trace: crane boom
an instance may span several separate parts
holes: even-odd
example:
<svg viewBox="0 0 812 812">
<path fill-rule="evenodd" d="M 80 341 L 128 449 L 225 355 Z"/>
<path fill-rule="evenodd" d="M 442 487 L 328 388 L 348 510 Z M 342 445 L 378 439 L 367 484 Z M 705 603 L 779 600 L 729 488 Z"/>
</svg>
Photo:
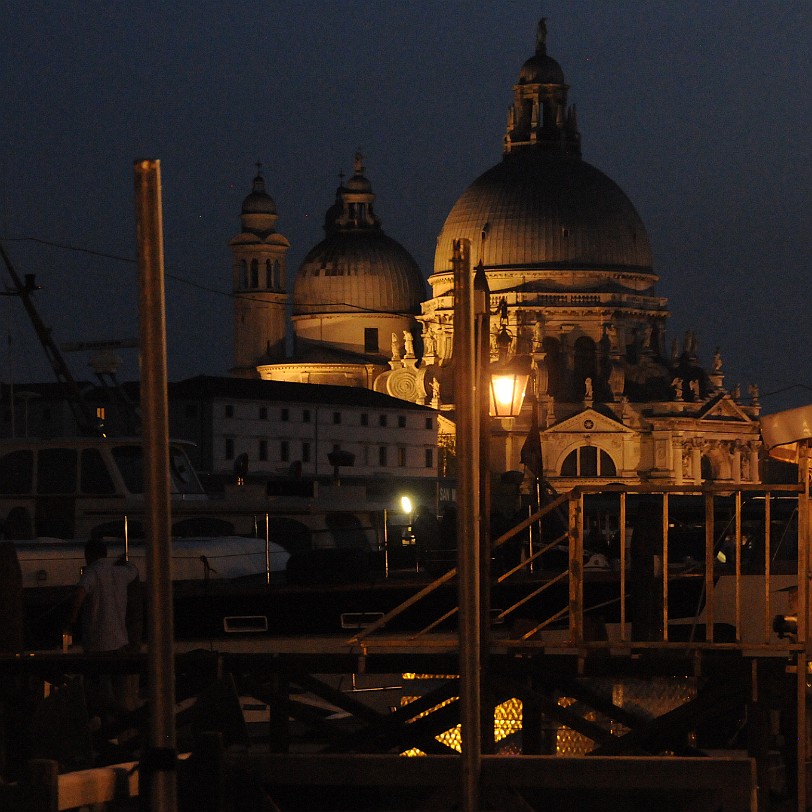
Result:
<svg viewBox="0 0 812 812">
<path fill-rule="evenodd" d="M 79 387 L 52 337 L 50 328 L 45 325 L 37 309 L 32 296 L 35 286 L 23 282 L 15 270 L 1 242 L 0 245 L 0 254 L 13 284 L 13 294 L 20 298 L 59 383 L 64 387 L 70 407 L 81 431 L 86 434 L 98 434 L 99 424 L 89 405 L 85 400 Z"/>
</svg>

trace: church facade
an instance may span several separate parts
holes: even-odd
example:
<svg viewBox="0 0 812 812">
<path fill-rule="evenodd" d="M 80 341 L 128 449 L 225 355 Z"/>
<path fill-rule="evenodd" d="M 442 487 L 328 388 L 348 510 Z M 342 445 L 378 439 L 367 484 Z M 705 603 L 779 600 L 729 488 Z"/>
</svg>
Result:
<svg viewBox="0 0 812 812">
<path fill-rule="evenodd" d="M 537 412 L 545 478 L 556 487 L 599 482 L 686 484 L 704 481 L 759 482 L 759 392 L 752 386 L 745 404 L 737 387 L 726 389 L 721 353 L 713 352 L 708 369 L 700 363 L 696 333 L 667 342 L 667 299 L 657 294 L 649 236 L 631 201 L 609 177 L 582 159 L 577 117 L 561 65 L 547 53 L 547 23 L 540 21 L 534 52 L 520 69 L 508 115 L 502 160 L 475 180 L 455 203 L 440 231 L 427 298 L 422 275 L 407 250 L 384 233 L 373 210 L 374 196 L 359 154 L 351 178 L 340 185 L 325 220 L 326 238 L 308 253 L 292 285 L 293 355 L 283 356 L 284 275 L 272 276 L 277 262 L 283 270 L 287 241 L 273 230 L 276 210 L 259 175 L 242 211 L 243 233 L 232 240 L 235 294 L 257 282 L 268 286 L 250 290 L 266 320 L 261 326 L 240 296 L 235 297 L 235 373 L 270 379 L 361 386 L 441 410 L 440 432 L 453 432 L 454 305 L 452 243 L 467 239 L 473 264 L 482 264 L 490 290 L 492 361 L 522 356 L 534 370 L 522 416 L 493 422 L 492 458 L 495 473 L 521 468 L 520 453 Z"/>
</svg>

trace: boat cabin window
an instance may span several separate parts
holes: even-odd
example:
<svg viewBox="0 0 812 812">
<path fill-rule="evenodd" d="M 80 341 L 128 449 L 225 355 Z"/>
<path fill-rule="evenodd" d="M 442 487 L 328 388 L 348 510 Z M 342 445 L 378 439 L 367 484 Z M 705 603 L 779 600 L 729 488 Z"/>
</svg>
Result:
<svg viewBox="0 0 812 812">
<path fill-rule="evenodd" d="M 0 495 L 19 495 L 31 493 L 33 481 L 33 451 L 22 449 L 9 452 L 0 458 Z"/>
<path fill-rule="evenodd" d="M 185 453 L 181 448 L 170 446 L 169 451 L 169 461 L 173 492 L 184 494 L 197 494 L 202 492 L 202 488 L 199 483 L 190 463 Z"/>
<path fill-rule="evenodd" d="M 37 470 L 37 493 L 42 494 L 76 494 L 77 486 L 78 456 L 76 449 L 62 448 L 44 448 L 39 450 Z"/>
<path fill-rule="evenodd" d="M 115 486 L 102 456 L 96 448 L 82 449 L 81 461 L 80 489 L 83 494 L 100 495 L 106 495 L 115 493 Z"/>
<path fill-rule="evenodd" d="M 138 446 L 129 446 L 123 445 L 112 448 L 112 454 L 124 481 L 127 490 L 134 494 L 142 494 L 144 490 L 144 469 L 142 449 Z M 193 494 L 198 495 L 204 493 L 202 486 L 199 481 L 184 450 L 176 446 L 169 446 L 169 465 L 171 480 L 171 492 L 187 495 Z"/>
<path fill-rule="evenodd" d="M 136 446 L 117 446 L 112 449 L 112 454 L 126 487 L 128 491 L 134 494 L 141 494 L 144 490 L 144 485 L 142 455 L 141 449 Z"/>
</svg>

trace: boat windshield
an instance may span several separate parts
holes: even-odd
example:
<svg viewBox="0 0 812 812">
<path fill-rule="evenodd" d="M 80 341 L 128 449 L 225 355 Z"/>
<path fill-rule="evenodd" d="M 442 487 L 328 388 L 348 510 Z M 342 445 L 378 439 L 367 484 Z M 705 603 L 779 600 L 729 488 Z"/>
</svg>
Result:
<svg viewBox="0 0 812 812">
<path fill-rule="evenodd" d="M 142 448 L 137 445 L 120 445 L 112 447 L 112 455 L 127 488 L 132 494 L 144 494 L 144 469 Z M 204 490 L 187 456 L 182 448 L 178 446 L 171 445 L 169 449 L 169 464 L 171 483 L 171 490 L 172 494 L 189 495 L 204 495 Z"/>
</svg>

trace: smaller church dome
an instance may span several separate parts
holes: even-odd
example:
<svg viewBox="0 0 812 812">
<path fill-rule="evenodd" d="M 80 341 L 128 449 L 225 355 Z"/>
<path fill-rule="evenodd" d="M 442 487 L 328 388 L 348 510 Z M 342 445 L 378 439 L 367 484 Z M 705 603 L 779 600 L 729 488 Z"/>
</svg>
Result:
<svg viewBox="0 0 812 812">
<path fill-rule="evenodd" d="M 304 259 L 294 280 L 293 301 L 293 315 L 369 311 L 396 313 L 416 313 L 425 297 L 425 282 L 416 262 L 405 248 L 382 231 L 379 220 L 372 210 L 375 198 L 370 181 L 365 177 L 362 157 L 359 152 L 355 157 L 354 175 L 337 189 L 336 200 L 327 213 L 325 220 L 326 238 L 313 248 Z"/>
<path fill-rule="evenodd" d="M 328 237 L 307 254 L 296 276 L 294 284 L 294 313 L 341 312 L 357 313 L 364 310 L 395 313 L 416 313 L 426 294 L 425 285 L 416 262 L 402 245 L 380 231 L 363 232 L 355 230 L 336 233 Z"/>
<path fill-rule="evenodd" d="M 255 214 L 269 214 L 276 215 L 277 211 L 275 202 L 267 193 L 263 176 L 259 171 L 253 181 L 252 190 L 249 194 L 243 201 L 241 213 L 244 215 Z"/>
</svg>

